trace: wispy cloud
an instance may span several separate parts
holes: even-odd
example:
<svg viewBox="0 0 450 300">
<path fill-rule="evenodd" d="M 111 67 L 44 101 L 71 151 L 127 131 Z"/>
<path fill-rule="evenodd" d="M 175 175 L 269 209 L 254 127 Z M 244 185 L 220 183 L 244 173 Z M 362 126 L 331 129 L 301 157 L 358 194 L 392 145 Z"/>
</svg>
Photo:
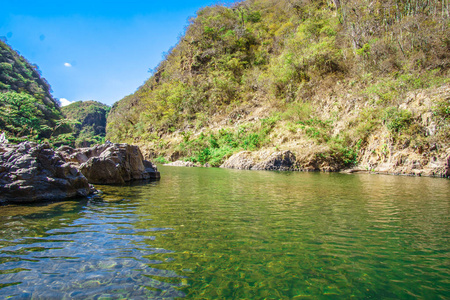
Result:
<svg viewBox="0 0 450 300">
<path fill-rule="evenodd" d="M 72 67 L 72 64 L 71 64 L 67 62 L 63 64 L 65 65 L 63 66 L 68 67 Z"/>
<path fill-rule="evenodd" d="M 61 106 L 66 106 L 72 103 L 74 103 L 64 98 L 60 98 L 59 100 L 61 104 Z"/>
</svg>

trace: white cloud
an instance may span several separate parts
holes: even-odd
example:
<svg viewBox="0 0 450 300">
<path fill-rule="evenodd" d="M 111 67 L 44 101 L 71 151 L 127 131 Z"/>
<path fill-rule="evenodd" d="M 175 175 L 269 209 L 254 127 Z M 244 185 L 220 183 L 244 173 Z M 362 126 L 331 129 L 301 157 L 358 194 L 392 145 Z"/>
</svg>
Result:
<svg viewBox="0 0 450 300">
<path fill-rule="evenodd" d="M 64 98 L 60 98 L 59 100 L 61 104 L 62 108 L 64 106 L 70 105 L 68 104 L 74 103 Z"/>
<path fill-rule="evenodd" d="M 67 62 L 63 64 L 65 65 L 63 66 L 67 67 L 71 67 L 73 66 L 69 63 Z"/>
</svg>

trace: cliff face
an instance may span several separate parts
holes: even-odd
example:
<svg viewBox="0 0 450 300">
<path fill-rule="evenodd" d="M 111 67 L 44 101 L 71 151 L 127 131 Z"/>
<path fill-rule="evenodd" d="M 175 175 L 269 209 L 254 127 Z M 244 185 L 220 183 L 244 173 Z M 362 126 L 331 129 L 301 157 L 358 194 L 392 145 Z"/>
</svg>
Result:
<svg viewBox="0 0 450 300">
<path fill-rule="evenodd" d="M 37 66 L 30 63 L 5 43 L 0 40 L 0 130 L 5 131 L 11 141 L 32 140 L 37 140 L 51 137 L 54 133 L 54 129 L 62 116 L 57 102 L 52 96 L 50 92 L 50 87 L 44 78 L 41 77 Z"/>
<path fill-rule="evenodd" d="M 111 108 L 108 106 L 96 101 L 78 101 L 62 108 L 62 112 L 67 119 L 72 120 L 73 135 L 75 139 L 74 144 L 77 147 L 87 147 L 93 144 L 102 143 L 104 142 L 107 116 Z"/>
<path fill-rule="evenodd" d="M 450 153 L 450 95 L 449 91 L 450 41 L 448 37 L 450 18 L 448 3 L 442 1 L 430 2 L 391 1 L 387 0 L 375 2 L 360 0 L 341 2 L 286 0 L 248 0 L 226 7 L 217 5 L 203 9 L 191 20 L 185 34 L 155 70 L 153 76 L 133 94 L 115 104 L 108 118 L 107 137 L 113 141 L 137 143 L 147 149 L 147 155 L 162 162 L 182 159 L 218 167 L 234 154 L 250 150 L 256 163 L 271 154 L 289 150 L 296 158 L 294 169 L 335 171 L 354 167 L 371 171 L 442 176 L 446 171 L 446 161 Z"/>
</svg>

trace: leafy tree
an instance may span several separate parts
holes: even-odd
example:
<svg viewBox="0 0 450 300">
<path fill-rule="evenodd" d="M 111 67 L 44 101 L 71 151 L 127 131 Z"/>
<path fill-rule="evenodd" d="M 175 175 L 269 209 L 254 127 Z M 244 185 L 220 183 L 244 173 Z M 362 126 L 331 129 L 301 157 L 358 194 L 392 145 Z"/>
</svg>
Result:
<svg viewBox="0 0 450 300">
<path fill-rule="evenodd" d="M 37 108 L 35 104 L 36 103 L 36 99 L 30 95 L 23 92 L 21 93 L 11 91 L 4 93 L 0 93 L 0 125 L 1 129 L 5 130 L 17 137 L 27 135 L 37 136 L 41 131 L 41 121 L 42 113 Z"/>
</svg>

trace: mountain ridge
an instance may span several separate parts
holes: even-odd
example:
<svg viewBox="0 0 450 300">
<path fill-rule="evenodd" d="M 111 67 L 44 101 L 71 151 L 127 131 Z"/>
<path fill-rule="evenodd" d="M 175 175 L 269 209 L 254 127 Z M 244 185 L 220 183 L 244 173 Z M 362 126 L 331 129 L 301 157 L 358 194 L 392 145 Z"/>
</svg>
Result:
<svg viewBox="0 0 450 300">
<path fill-rule="evenodd" d="M 73 137 L 74 138 L 73 145 L 76 147 L 88 147 L 94 144 L 101 144 L 105 142 L 107 116 L 111 108 L 104 104 L 97 101 L 90 100 L 88 101 L 77 101 L 61 108 L 63 115 L 69 120 L 73 121 L 71 125 Z"/>
<path fill-rule="evenodd" d="M 0 114 L 0 130 L 5 131 L 8 135 L 9 139 L 13 141 L 18 141 L 30 139 L 35 140 L 49 139 L 56 134 L 55 129 L 62 117 L 58 102 L 51 94 L 50 84 L 42 77 L 37 65 L 32 64 L 14 50 L 5 42 L 0 40 L 0 107 L 2 108 Z"/>
<path fill-rule="evenodd" d="M 399 172 L 414 173 L 418 153 L 428 149 L 417 170 L 422 170 L 435 158 L 440 162 L 434 173 L 442 173 L 446 158 L 450 154 L 449 141 L 449 94 L 450 40 L 447 33 L 450 28 L 448 5 L 441 0 L 429 5 L 422 1 L 379 1 L 375 3 L 363 0 L 345 2 L 248 0 L 225 6 L 216 5 L 202 9 L 191 19 L 184 35 L 157 68 L 151 78 L 133 94 L 114 104 L 108 119 L 107 139 L 138 144 L 147 150 L 147 155 L 162 162 L 180 159 L 217 166 L 239 151 L 276 150 L 291 150 L 299 159 L 299 165 L 310 165 L 317 170 L 337 170 L 358 166 L 370 170 L 396 170 L 395 164 L 410 166 Z M 391 155 L 406 152 L 405 157 L 393 161 Z M 375 158 L 368 158 L 367 151 L 374 151 Z M 414 101 L 415 95 L 421 95 L 421 102 Z"/>
</svg>

